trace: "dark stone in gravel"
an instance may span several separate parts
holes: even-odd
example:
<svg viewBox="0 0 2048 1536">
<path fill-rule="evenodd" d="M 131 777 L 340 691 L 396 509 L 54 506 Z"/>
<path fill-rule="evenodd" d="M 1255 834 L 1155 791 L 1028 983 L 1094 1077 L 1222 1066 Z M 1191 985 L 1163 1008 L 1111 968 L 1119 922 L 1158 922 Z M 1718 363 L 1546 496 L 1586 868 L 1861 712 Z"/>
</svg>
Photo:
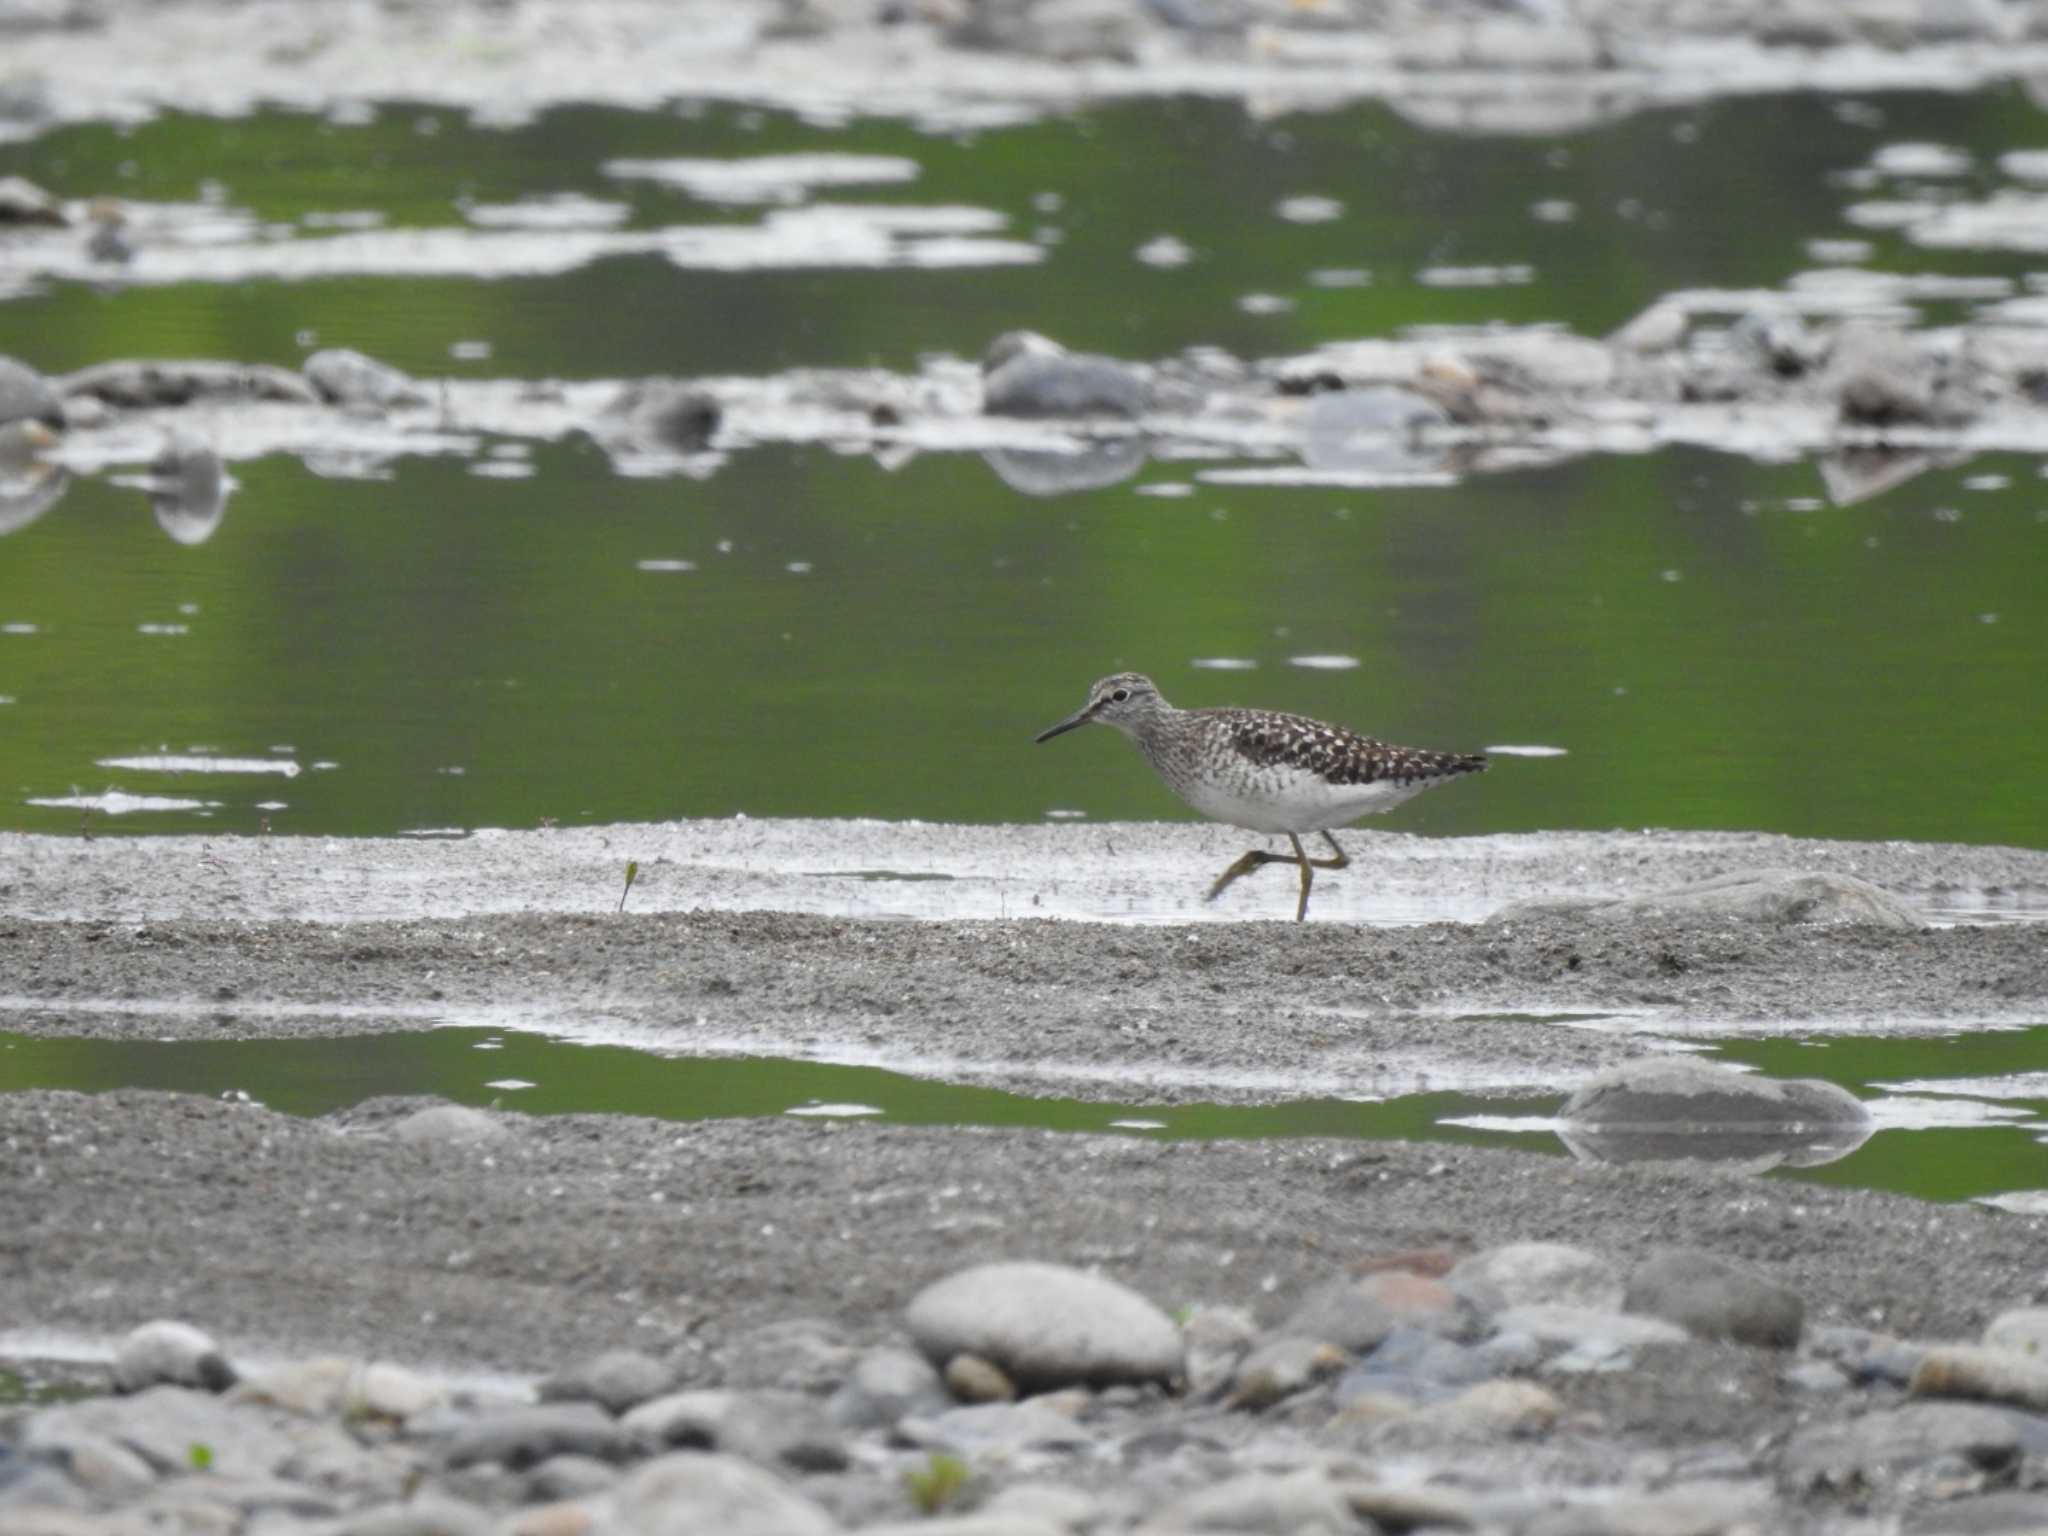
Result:
<svg viewBox="0 0 2048 1536">
<path fill-rule="evenodd" d="M 1804 1320 L 1805 1306 L 1798 1293 L 1720 1255 L 1695 1248 L 1673 1248 L 1654 1253 L 1631 1274 L 1625 1301 L 1625 1310 L 1673 1321 L 1699 1338 L 1787 1348 L 1797 1344 Z"/>
<path fill-rule="evenodd" d="M 1875 1483 L 1945 1461 L 1963 1471 L 2005 1472 L 2017 1466 L 2021 1440 L 2010 1412 L 1967 1404 L 1911 1403 L 1897 1408 L 1878 1410 L 1846 1423 L 1825 1423 L 1797 1432 L 1785 1447 L 1782 1477 L 1797 1490 L 1824 1489 L 1853 1493 Z"/>
<path fill-rule="evenodd" d="M 624 1461 L 636 1453 L 635 1439 L 596 1404 L 566 1403 L 494 1413 L 452 1433 L 443 1447 L 443 1463 L 453 1469 L 480 1463 L 497 1463 L 515 1471 L 530 1468 L 561 1454 L 583 1455 L 606 1461 Z"/>
<path fill-rule="evenodd" d="M 538 1384 L 538 1394 L 542 1402 L 593 1402 L 615 1416 L 672 1389 L 675 1384 L 674 1369 L 637 1351 L 613 1350 L 561 1369 Z"/>
</svg>

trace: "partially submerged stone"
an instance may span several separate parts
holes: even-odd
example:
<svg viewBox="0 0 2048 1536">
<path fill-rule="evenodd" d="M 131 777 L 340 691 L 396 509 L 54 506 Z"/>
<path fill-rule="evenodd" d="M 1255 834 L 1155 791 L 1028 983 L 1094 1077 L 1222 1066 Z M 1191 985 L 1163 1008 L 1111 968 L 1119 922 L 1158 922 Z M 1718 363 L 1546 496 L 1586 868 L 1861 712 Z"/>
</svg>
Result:
<svg viewBox="0 0 2048 1536">
<path fill-rule="evenodd" d="M 1687 1056 L 1645 1058 L 1621 1064 L 1586 1081 L 1560 1108 L 1561 1134 L 1574 1153 L 1591 1162 L 1620 1162 L 1680 1159 L 1753 1162 L 1761 1166 L 1810 1166 L 1842 1157 L 1868 1139 L 1874 1124 L 1864 1104 L 1839 1086 L 1817 1079 L 1778 1079 L 1739 1071 Z"/>
<path fill-rule="evenodd" d="M 1032 418 L 1101 415 L 1136 417 L 1144 412 L 1147 402 L 1145 381 L 1132 365 L 1093 354 L 1072 353 L 1050 339 L 1031 331 L 1005 332 L 991 343 L 983 362 L 983 409 L 986 414 Z"/>
<path fill-rule="evenodd" d="M 61 203 L 41 187 L 20 176 L 0 177 L 0 227 L 33 225 L 64 227 L 71 223 Z"/>
<path fill-rule="evenodd" d="M 270 365 L 207 360 L 147 361 L 113 361 L 90 366 L 62 378 L 61 387 L 65 396 L 87 396 L 119 408 L 140 409 L 176 407 L 207 399 L 240 399 L 307 404 L 320 403 L 313 386 L 299 373 Z"/>
<path fill-rule="evenodd" d="M 403 371 L 352 349 L 333 348 L 316 351 L 306 359 L 301 369 L 310 385 L 324 401 L 343 406 L 378 411 L 424 403 L 428 399 L 425 390 Z"/>
<path fill-rule="evenodd" d="M 1850 923 L 1900 929 L 1924 927 L 1920 918 L 1903 901 L 1867 881 L 1841 874 L 1756 871 L 1734 873 L 1670 890 L 1616 898 L 1561 898 L 1514 903 L 1495 914 L 1489 921 L 1508 922 L 1531 917 L 1577 917 L 1599 921 L 1738 921 L 1781 924 L 1812 923 Z"/>
</svg>

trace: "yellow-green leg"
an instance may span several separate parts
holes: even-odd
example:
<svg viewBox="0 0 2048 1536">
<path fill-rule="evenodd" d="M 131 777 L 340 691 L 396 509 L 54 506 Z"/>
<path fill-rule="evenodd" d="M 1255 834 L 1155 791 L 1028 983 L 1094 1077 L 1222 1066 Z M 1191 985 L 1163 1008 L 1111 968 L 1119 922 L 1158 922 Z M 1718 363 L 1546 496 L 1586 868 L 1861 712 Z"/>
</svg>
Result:
<svg viewBox="0 0 2048 1536">
<path fill-rule="evenodd" d="M 1288 863 L 1297 865 L 1301 873 L 1301 889 L 1296 918 L 1298 922 L 1305 919 L 1314 868 L 1340 869 L 1348 867 L 1350 860 L 1331 834 L 1326 831 L 1321 834 L 1332 850 L 1332 857 L 1325 859 L 1309 859 L 1296 834 L 1287 834 L 1294 851 L 1292 857 L 1260 849 L 1251 850 L 1236 861 L 1214 882 L 1205 899 L 1211 902 L 1235 880 L 1269 863 Z"/>
</svg>

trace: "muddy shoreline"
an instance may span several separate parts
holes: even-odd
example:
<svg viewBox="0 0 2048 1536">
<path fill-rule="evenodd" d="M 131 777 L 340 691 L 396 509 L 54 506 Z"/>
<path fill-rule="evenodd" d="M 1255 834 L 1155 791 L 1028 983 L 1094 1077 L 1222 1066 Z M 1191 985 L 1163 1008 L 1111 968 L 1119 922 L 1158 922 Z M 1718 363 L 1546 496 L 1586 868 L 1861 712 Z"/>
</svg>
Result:
<svg viewBox="0 0 2048 1536">
<path fill-rule="evenodd" d="M 1589 1531 L 1665 1530 L 1611 1514 L 1703 1475 L 1722 1516 L 1687 1529 L 1729 1530 L 1764 1508 L 1777 1529 L 1853 1530 L 1860 1511 L 1919 1508 L 1946 1441 L 1831 1450 L 1858 1420 L 1960 1412 L 1847 1373 L 1827 1353 L 1973 1338 L 1996 1316 L 2033 1302 L 2048 1264 L 2048 1218 L 1664 1164 L 1601 1168 L 1541 1154 L 1399 1144 L 1190 1142 L 789 1118 L 676 1123 L 619 1116 L 491 1114 L 487 1140 L 409 1135 L 420 1099 L 378 1100 L 314 1120 L 192 1095 L 0 1094 L 0 1170 L 11 1212 L 0 1268 L 13 1304 L 0 1355 L 74 1380 L 123 1331 L 160 1316 L 201 1323 L 240 1359 L 383 1358 L 434 1371 L 528 1380 L 614 1348 L 641 1351 L 685 1388 L 737 1394 L 835 1390 L 854 1359 L 900 1341 L 904 1306 L 924 1287 L 977 1261 L 1046 1260 L 1100 1271 L 1166 1308 L 1236 1307 L 1283 1352 L 1288 1312 L 1330 1277 L 1387 1252 L 1466 1254 L 1521 1240 L 1572 1243 L 1626 1272 L 1674 1245 L 1730 1259 L 1802 1300 L 1808 1344 L 1795 1353 L 1709 1340 L 1620 1351 L 1596 1370 L 1510 1379 L 1548 1427 L 1427 1430 L 1428 1417 L 1364 1429 L 1338 1380 L 1305 1381 L 1265 1415 L 1171 1394 L 1074 1399 L 1095 1454 L 971 1450 L 976 1502 L 1050 1480 L 1110 1529 L 1126 1526 L 1164 1486 L 1181 1495 L 1282 1469 L 1322 1479 L 1400 1467 L 1410 1496 L 1452 1500 L 1466 1528 L 1534 1532 L 1559 1509 L 1609 1509 Z M 1316 922 L 1243 921 L 1292 893 L 1245 880 L 1229 914 L 1179 921 L 1232 832 L 1184 825 L 1002 827 L 734 821 L 408 840 L 5 837 L 0 909 L 9 1028 L 45 1035 L 191 1039 L 351 1033 L 487 1018 L 673 1052 L 769 1051 L 880 1063 L 1030 1092 L 1259 1102 L 1305 1094 L 1558 1088 L 1707 1028 L 1943 1029 L 2048 1018 L 2048 959 L 2038 922 L 2010 920 L 2048 884 L 2048 855 L 2021 849 L 1844 844 L 1678 833 L 1437 840 L 1367 833 Z M 1705 877 L 1788 869 L 1853 873 L 1918 906 L 2008 903 L 2006 921 L 1887 927 L 1668 913 L 1443 921 L 1446 902 L 1482 917 L 1519 898 L 1640 894 Z M 637 1484 L 444 1471 L 445 1411 L 386 1445 L 430 1491 L 508 1523 L 548 1489 L 580 1488 L 587 1521 Z M 846 1471 L 780 1475 L 849 1527 L 909 1516 L 902 1473 L 924 1463 L 914 1438 L 856 1437 Z M 1120 904 L 1137 922 L 944 917 L 945 905 L 988 901 Z M 1158 1482 L 1136 1448 L 1191 1437 L 1208 1449 Z M 1867 1458 L 1878 1488 L 1846 1501 L 1814 1466 Z M 2010 1487 L 2018 1461 L 1944 1485 L 1953 1497 Z M 849 911 L 876 893 L 923 898 L 920 917 Z M 2032 1416 L 2005 1408 L 1961 1428 L 2021 1436 Z M 626 856 L 643 866 L 625 914 L 607 910 Z M 457 1426 L 515 1411 L 494 1398 L 461 1410 Z M 359 1510 L 375 1491 L 294 1495 Z M 209 1435 L 259 1434 L 261 1422 L 232 1417 Z M 68 1434 L 42 1409 L 21 1432 Z"/>
<path fill-rule="evenodd" d="M 1835 843 L 1711 834 L 1580 834 L 1451 839 L 1358 833 L 1354 869 L 1319 881 L 1310 923 L 1293 925 L 1286 872 L 1243 882 L 1216 908 L 1198 900 L 1207 874 L 1239 849 L 1229 829 L 1166 825 L 995 827 L 736 820 L 418 840 L 8 837 L 0 910 L 7 964 L 6 1029 L 107 1039 L 301 1038 L 476 1023 L 686 1055 L 782 1055 L 866 1065 L 1067 1098 L 1252 1103 L 1339 1093 L 1565 1093 L 1602 1068 L 1691 1036 L 1792 1032 L 1900 1034 L 2048 1022 L 2048 955 L 2031 914 L 2048 886 L 2048 854 L 2017 849 Z M 1526 905 L 1531 898 L 1614 897 L 1789 870 L 1869 880 L 1945 926 L 1769 920 L 1661 909 L 1603 917 Z M 616 912 L 628 857 L 641 872 Z M 1957 911 L 2005 919 L 1956 923 Z"/>
</svg>

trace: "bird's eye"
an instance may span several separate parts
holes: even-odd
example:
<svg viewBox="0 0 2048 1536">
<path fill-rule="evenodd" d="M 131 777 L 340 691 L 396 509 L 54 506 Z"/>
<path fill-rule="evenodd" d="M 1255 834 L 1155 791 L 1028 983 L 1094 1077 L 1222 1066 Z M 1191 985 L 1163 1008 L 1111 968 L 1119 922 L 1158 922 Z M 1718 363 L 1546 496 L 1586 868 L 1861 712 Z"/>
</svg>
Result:
<svg viewBox="0 0 2048 1536">
<path fill-rule="evenodd" d="M 1120 703 L 1128 700 L 1130 696 L 1129 690 L 1124 688 L 1119 688 L 1114 690 L 1111 696 L 1112 702 L 1116 702 Z"/>
</svg>

